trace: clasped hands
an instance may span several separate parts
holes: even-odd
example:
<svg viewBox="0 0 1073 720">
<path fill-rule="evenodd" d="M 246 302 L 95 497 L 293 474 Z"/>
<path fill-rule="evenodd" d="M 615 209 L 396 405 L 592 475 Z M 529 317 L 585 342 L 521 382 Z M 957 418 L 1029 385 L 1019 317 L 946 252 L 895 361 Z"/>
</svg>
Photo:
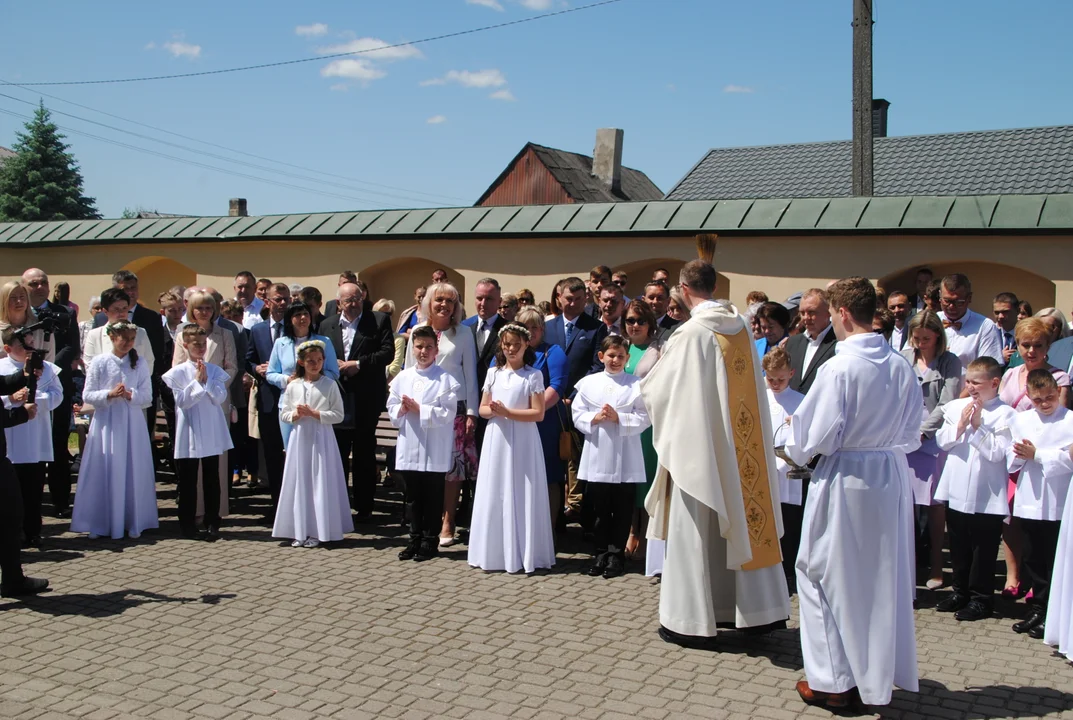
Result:
<svg viewBox="0 0 1073 720">
<path fill-rule="evenodd" d="M 298 404 L 295 409 L 295 419 L 299 419 L 305 417 L 307 417 L 319 420 L 320 418 L 320 413 L 318 410 L 314 409 L 307 404 Z"/>
<path fill-rule="evenodd" d="M 612 406 L 605 404 L 596 414 L 592 420 L 592 424 L 598 424 L 602 422 L 610 422 L 615 424 L 619 423 L 619 415 L 616 410 Z"/>
<path fill-rule="evenodd" d="M 960 417 L 957 429 L 957 437 L 960 437 L 970 425 L 974 430 L 979 429 L 981 422 L 982 405 L 975 399 L 964 408 Z"/>
<path fill-rule="evenodd" d="M 420 413 L 420 404 L 416 401 L 408 396 L 403 395 L 401 404 L 402 410 L 400 416 L 408 413 L 409 412 Z"/>
<path fill-rule="evenodd" d="M 108 393 L 107 397 L 110 399 L 114 399 L 123 398 L 129 401 L 132 399 L 132 391 L 126 388 L 123 383 L 119 383 Z"/>
</svg>

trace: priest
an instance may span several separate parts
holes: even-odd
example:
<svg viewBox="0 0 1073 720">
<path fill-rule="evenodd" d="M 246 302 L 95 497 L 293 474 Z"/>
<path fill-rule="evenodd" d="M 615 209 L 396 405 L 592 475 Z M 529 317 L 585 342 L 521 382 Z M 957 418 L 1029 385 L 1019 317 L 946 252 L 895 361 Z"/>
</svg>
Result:
<svg viewBox="0 0 1073 720">
<path fill-rule="evenodd" d="M 660 599 L 660 636 L 666 641 L 693 648 L 715 648 L 716 628 L 738 628 L 760 633 L 785 626 L 790 613 L 789 596 L 781 564 L 780 539 L 782 532 L 778 483 L 766 393 L 748 325 L 732 306 L 712 300 L 716 282 L 715 268 L 701 259 L 684 265 L 679 284 L 692 318 L 676 330 L 658 363 L 641 383 L 642 395 L 652 420 L 654 445 L 660 465 L 645 506 L 651 518 L 647 537 L 667 540 Z"/>
<path fill-rule="evenodd" d="M 876 305 L 876 290 L 866 278 L 856 277 L 837 281 L 828 291 L 833 330 L 838 340 L 837 354 L 820 368 L 813 386 L 785 429 L 785 452 L 801 466 L 820 456 L 809 487 L 796 566 L 805 679 L 796 684 L 798 693 L 806 703 L 837 709 L 861 704 L 882 705 L 889 703 L 894 685 L 913 692 L 919 689 L 913 612 L 914 568 L 912 502 L 906 454 L 919 447 L 923 403 L 915 371 L 871 328 Z"/>
</svg>

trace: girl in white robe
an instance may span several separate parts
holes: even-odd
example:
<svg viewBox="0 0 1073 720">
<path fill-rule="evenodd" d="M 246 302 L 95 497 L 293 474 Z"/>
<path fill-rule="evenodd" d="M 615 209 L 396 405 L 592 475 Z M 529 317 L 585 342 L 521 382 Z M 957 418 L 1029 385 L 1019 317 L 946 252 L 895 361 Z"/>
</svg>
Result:
<svg viewBox="0 0 1073 720">
<path fill-rule="evenodd" d="M 332 426 L 342 421 L 344 416 L 343 400 L 335 379 L 322 374 L 325 358 L 325 344 L 319 340 L 311 340 L 298 345 L 294 378 L 288 383 L 282 397 L 280 416 L 282 421 L 292 426 L 287 450 L 279 502 L 272 533 L 274 537 L 293 538 L 292 547 L 316 547 L 322 542 L 338 542 L 354 528 L 340 453 Z"/>
<path fill-rule="evenodd" d="M 108 334 L 113 346 L 112 352 L 96 356 L 90 363 L 83 392 L 84 402 L 94 408 L 79 475 L 71 524 L 72 532 L 88 532 L 91 539 L 106 535 L 120 540 L 126 532 L 131 538 L 138 538 L 144 529 L 158 528 L 154 465 L 144 411 L 152 403 L 149 364 L 139 359 L 134 348 L 137 328 L 131 323 L 122 321 L 108 325 Z"/>
<path fill-rule="evenodd" d="M 502 327 L 495 368 L 489 371 L 483 389 L 480 416 L 489 420 L 484 438 L 472 511 L 468 559 L 470 565 L 487 571 L 532 572 L 555 565 L 555 552 L 543 452 L 536 423 L 543 418 L 545 405 L 542 372 L 531 367 L 536 355 L 528 345 L 530 334 L 526 328 L 513 323 Z"/>
</svg>

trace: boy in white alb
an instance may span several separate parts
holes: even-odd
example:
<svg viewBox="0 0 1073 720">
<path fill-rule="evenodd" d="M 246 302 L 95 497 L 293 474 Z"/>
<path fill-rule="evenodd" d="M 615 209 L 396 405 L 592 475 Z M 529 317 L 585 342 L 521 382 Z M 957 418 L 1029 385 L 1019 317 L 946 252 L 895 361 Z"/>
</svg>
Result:
<svg viewBox="0 0 1073 720">
<path fill-rule="evenodd" d="M 803 499 L 802 478 L 788 478 L 790 467 L 784 460 L 776 457 L 776 466 L 779 477 L 780 499 L 784 533 L 780 540 L 783 567 L 790 595 L 796 594 L 796 573 L 795 564 L 799 548 L 803 513 Z M 789 388 L 789 384 L 794 375 L 789 353 L 782 348 L 776 347 L 763 356 L 762 364 L 767 388 L 766 392 L 773 433 L 780 437 L 778 432 L 795 412 L 805 397 L 802 393 Z M 776 439 L 775 445 L 782 444 Z"/>
<path fill-rule="evenodd" d="M 582 378 L 575 387 L 576 394 L 571 406 L 575 426 L 585 437 L 577 478 L 587 482 L 586 493 L 591 501 L 596 518 L 595 535 L 597 550 L 595 563 L 589 571 L 591 576 L 616 577 L 624 572 L 624 552 L 633 516 L 636 496 L 635 484 L 646 482 L 646 475 L 640 435 L 651 425 L 640 391 L 640 378 L 623 372 L 629 356 L 629 342 L 620 335 L 611 335 L 604 339 L 598 357 L 605 367 L 605 371 Z"/>
<path fill-rule="evenodd" d="M 28 403 L 36 405 L 37 413 L 29 422 L 5 429 L 9 461 L 13 464 L 22 494 L 24 546 L 39 547 L 42 524 L 41 504 L 45 475 L 45 463 L 53 460 L 51 411 L 63 401 L 63 391 L 58 378 L 59 367 L 45 360 L 41 375 L 37 379 L 35 397 L 31 398 L 31 388 L 25 387 L 12 395 L 2 397 L 6 409 L 23 406 Z M 0 375 L 10 375 L 23 370 L 32 349 L 27 347 L 24 339 L 18 337 L 16 328 L 8 327 L 3 330 L 2 340 L 6 357 L 0 360 Z"/>
<path fill-rule="evenodd" d="M 399 429 L 395 468 L 404 473 L 405 499 L 409 519 L 410 541 L 398 556 L 400 560 L 424 561 L 436 556 L 443 514 L 446 472 L 452 468 L 455 437 L 454 421 L 462 385 L 435 362 L 438 352 L 438 339 L 435 329 L 422 325 L 411 332 L 410 345 L 415 364 L 400 372 L 391 384 L 387 407 L 392 424 Z"/>
<path fill-rule="evenodd" d="M 197 499 L 198 468 L 200 464 L 205 509 L 204 522 L 207 528 L 207 540 L 214 541 L 219 538 L 221 493 L 219 463 L 232 447 L 229 424 L 224 409 L 229 400 L 230 379 L 222 368 L 204 361 L 207 350 L 207 332 L 199 326 L 191 324 L 183 328 L 180 338 L 190 359 L 164 373 L 162 379 L 174 395 L 176 414 L 176 436 L 173 443 L 178 479 L 178 515 L 181 533 L 188 538 L 198 538 L 195 522 Z"/>
<path fill-rule="evenodd" d="M 948 455 L 935 494 L 935 500 L 948 502 L 946 517 L 953 573 L 952 594 L 938 603 L 935 609 L 940 612 L 953 612 L 957 621 L 974 621 L 992 617 L 996 560 L 1004 523 L 1009 514 L 1006 452 L 1009 446 L 1009 427 L 1018 413 L 997 396 L 1004 368 L 993 358 L 984 355 L 967 366 L 965 382 L 969 397 L 952 401 L 943 409 L 943 424 L 936 434 L 937 446 Z"/>
<path fill-rule="evenodd" d="M 1062 515 L 1072 475 L 1062 457 L 1073 442 L 1073 414 L 1061 405 L 1059 386 L 1048 368 L 1030 371 L 1026 379 L 1026 390 L 1035 410 L 1019 413 L 1011 425 L 1011 445 L 1007 455 L 1010 473 L 1020 470 L 1014 501 L 1013 515 L 1019 518 L 1031 548 L 1022 565 L 1028 574 L 1033 596 L 1027 617 L 1013 626 L 1014 631 L 1036 639 L 1043 639 L 1052 576 Z"/>
</svg>

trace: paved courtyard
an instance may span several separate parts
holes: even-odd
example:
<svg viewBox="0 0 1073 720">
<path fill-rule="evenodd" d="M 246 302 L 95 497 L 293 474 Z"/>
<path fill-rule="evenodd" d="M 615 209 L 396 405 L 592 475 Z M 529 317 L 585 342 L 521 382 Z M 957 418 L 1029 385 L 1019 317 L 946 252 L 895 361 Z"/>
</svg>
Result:
<svg viewBox="0 0 1073 720">
<path fill-rule="evenodd" d="M 399 562 L 395 556 L 403 542 L 396 515 L 377 514 L 377 523 L 334 549 L 283 548 L 252 520 L 267 498 L 242 496 L 219 544 L 177 540 L 173 485 L 160 484 L 162 529 L 134 541 L 91 540 L 66 533 L 66 522 L 48 521 L 45 550 L 26 552 L 28 573 L 50 578 L 54 592 L 22 602 L 0 600 L 0 719 L 125 718 L 263 720 L 423 718 L 765 718 L 830 717 L 829 713 L 802 705 L 792 687 L 802 675 L 796 626 L 758 640 L 727 633 L 720 653 L 684 650 L 661 642 L 656 634 L 659 586 L 637 573 L 609 581 L 584 575 L 586 555 L 564 552 L 555 571 L 529 578 L 485 573 L 467 567 L 464 547 L 453 548 L 429 563 Z M 1073 668 L 1040 643 L 1011 633 L 1007 617 L 964 626 L 923 608 L 916 616 L 922 686 L 920 694 L 898 693 L 881 717 L 908 718 L 1073 717 Z M 583 549 L 572 527 L 564 550 Z M 383 507 L 397 514 L 397 495 Z M 932 605 L 935 597 L 923 592 L 921 606 Z"/>
</svg>

